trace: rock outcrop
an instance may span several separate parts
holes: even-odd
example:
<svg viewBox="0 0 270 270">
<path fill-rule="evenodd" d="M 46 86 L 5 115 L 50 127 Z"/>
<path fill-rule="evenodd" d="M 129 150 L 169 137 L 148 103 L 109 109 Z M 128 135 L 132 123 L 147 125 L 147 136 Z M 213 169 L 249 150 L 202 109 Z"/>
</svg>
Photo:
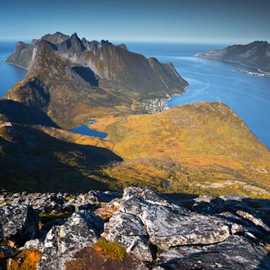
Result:
<svg viewBox="0 0 270 270">
<path fill-rule="evenodd" d="M 103 237 L 110 241 L 116 241 L 122 244 L 127 250 L 129 252 L 135 256 L 142 261 L 151 261 L 153 260 L 150 248 L 149 247 L 148 235 L 143 223 L 137 216 L 126 213 L 120 213 L 112 216 L 109 222 L 105 226 Z"/>
<path fill-rule="evenodd" d="M 130 269 L 175 270 L 179 269 L 188 270 L 201 269 L 205 270 L 216 269 L 227 270 L 232 269 L 267 270 L 270 266 L 269 246 L 270 242 L 269 231 L 270 221 L 269 216 L 270 210 L 269 201 L 256 200 L 240 197 L 221 197 L 217 198 L 203 197 L 191 198 L 167 194 L 158 194 L 148 189 L 131 187 L 124 190 L 123 194 L 114 194 L 106 192 L 92 192 L 74 195 L 60 193 L 47 195 L 30 193 L 14 194 L 9 198 L 2 192 L 0 199 L 0 213 L 7 213 L 7 209 L 11 209 L 11 205 L 17 209 L 19 216 L 7 214 L 4 218 L 5 222 L 1 224 L 5 231 L 5 242 L 0 243 L 0 264 L 6 262 L 10 265 L 17 265 L 29 261 L 28 255 L 35 259 L 36 269 L 56 270 L 91 269 L 95 266 L 95 270 L 120 269 L 125 270 Z M 32 201 L 31 205 L 39 216 L 39 220 L 34 219 L 40 223 L 38 233 L 32 234 L 25 234 L 25 225 L 31 226 L 22 217 L 18 202 L 25 206 Z M 114 210 L 109 220 L 103 221 L 93 213 L 106 206 L 115 205 Z M 17 246 L 10 247 L 11 240 L 17 235 L 24 235 L 24 241 L 16 241 Z M 85 204 L 80 204 L 81 210 L 77 207 L 67 209 L 66 205 L 75 206 L 78 197 L 84 198 Z M 49 210 L 44 207 L 44 196 L 47 196 L 47 205 L 58 204 L 56 216 L 55 207 Z M 65 216 L 60 215 L 61 210 Z"/>
<path fill-rule="evenodd" d="M 256 75 L 256 74 L 260 75 L 266 75 L 270 76 L 270 44 L 265 41 L 257 41 L 244 45 L 234 45 L 218 50 L 212 50 L 208 52 L 204 53 L 200 53 L 196 56 L 212 60 L 218 60 L 233 64 L 239 65 L 243 68 L 252 71 L 249 73 Z"/>
<path fill-rule="evenodd" d="M 147 58 L 142 55 L 131 52 L 123 45 L 116 45 L 104 40 L 100 42 L 81 39 L 75 34 L 68 36 L 58 33 L 51 35 L 46 35 L 39 40 L 35 40 L 29 45 L 19 43 L 14 54 L 7 59 L 8 63 L 22 66 L 28 70 L 27 78 L 6 94 L 8 98 L 24 103 L 35 102 L 41 102 L 40 107 L 45 111 L 56 121 L 59 126 L 68 127 L 73 127 L 90 119 L 110 114 L 121 114 L 129 112 L 137 113 L 158 111 L 162 110 L 164 106 L 152 106 L 154 100 L 164 100 L 174 94 L 181 94 L 188 83 L 177 73 L 172 64 L 163 64 L 154 58 Z M 39 82 L 29 84 L 29 81 Z M 43 98 L 46 93 L 46 99 Z"/>
<path fill-rule="evenodd" d="M 53 226 L 47 234 L 44 242 L 42 250 L 41 249 L 42 254 L 38 269 L 43 270 L 59 270 L 65 268 L 65 263 L 72 258 L 73 255 L 80 250 L 88 246 L 91 246 L 97 239 L 97 235 L 95 225 L 95 217 L 90 213 L 92 212 L 84 211 L 83 212 L 75 213 L 62 225 Z"/>
<path fill-rule="evenodd" d="M 1 206 L 0 209 L 0 243 L 9 239 L 13 241 L 18 242 L 18 244 L 24 243 L 28 239 L 33 239 L 37 237 L 38 227 L 38 219 L 32 208 L 25 204 L 8 204 L 10 205 Z"/>
<path fill-rule="evenodd" d="M 181 207 L 160 200 L 154 193 L 149 190 L 143 191 L 145 190 L 131 188 L 133 189 L 126 189 L 123 196 L 123 200 L 120 205 L 120 211 L 134 216 L 134 220 L 137 215 L 143 223 L 150 238 L 151 242 L 160 248 L 165 250 L 175 246 L 192 245 L 207 245 L 224 241 L 229 237 L 231 232 L 230 225 L 217 217 L 213 218 L 193 213 Z"/>
</svg>

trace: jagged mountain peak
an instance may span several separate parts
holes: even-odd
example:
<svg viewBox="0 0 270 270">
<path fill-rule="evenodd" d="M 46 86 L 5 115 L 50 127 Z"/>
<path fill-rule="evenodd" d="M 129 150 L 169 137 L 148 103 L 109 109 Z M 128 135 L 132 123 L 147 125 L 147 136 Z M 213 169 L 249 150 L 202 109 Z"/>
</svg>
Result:
<svg viewBox="0 0 270 270">
<path fill-rule="evenodd" d="M 7 62 L 23 66 L 28 69 L 28 76 L 39 78 L 49 90 L 49 104 L 46 108 L 60 127 L 71 127 L 75 124 L 79 124 L 87 118 L 92 118 L 109 113 L 118 114 L 129 112 L 137 113 L 158 111 L 163 109 L 163 105 L 149 109 L 148 103 L 153 105 L 153 100 L 160 100 L 154 104 L 165 104 L 164 100 L 172 95 L 181 93 L 188 84 L 171 65 L 160 63 L 157 59 L 151 58 L 149 59 L 140 54 L 129 51 L 125 45 L 115 45 L 107 40 L 91 41 L 80 37 L 75 33 L 70 36 L 59 33 L 47 35 L 31 44 L 29 48 L 17 49 Z M 31 94 L 35 93 L 34 88 Z M 58 42 L 63 39 L 62 43 Z"/>
<path fill-rule="evenodd" d="M 53 34 L 48 34 L 44 35 L 41 39 L 46 40 L 54 44 L 59 44 L 63 42 L 69 38 L 69 36 L 60 32 L 56 32 Z"/>
</svg>

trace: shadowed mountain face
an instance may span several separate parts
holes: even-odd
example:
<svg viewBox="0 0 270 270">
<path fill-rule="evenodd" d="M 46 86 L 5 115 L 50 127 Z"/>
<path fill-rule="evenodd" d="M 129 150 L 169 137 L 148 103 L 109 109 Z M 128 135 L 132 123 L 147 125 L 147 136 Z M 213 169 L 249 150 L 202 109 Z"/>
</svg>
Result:
<svg viewBox="0 0 270 270">
<path fill-rule="evenodd" d="M 107 166 L 114 162 L 120 162 L 121 158 L 109 150 L 91 145 L 85 146 L 70 142 L 51 136 L 37 128 L 23 125 L 15 124 L 0 123 L 0 160 L 1 168 L 0 172 L 1 188 L 12 192 L 19 191 L 51 192 L 62 191 L 74 191 L 74 187 L 78 191 L 93 189 L 105 189 L 107 184 L 99 171 L 102 167 Z"/>
<path fill-rule="evenodd" d="M 102 169 L 116 162 L 122 162 L 121 158 L 110 150 L 103 147 L 98 146 L 99 143 L 89 137 L 76 134 L 61 129 L 49 118 L 47 114 L 37 108 L 36 103 L 24 97 L 30 103 L 26 105 L 12 100 L 0 100 L 0 188 L 11 192 L 20 191 L 50 192 L 61 191 L 73 191 L 75 186 L 78 191 L 93 189 L 105 189 L 108 185 L 109 178 L 105 179 L 102 175 Z"/>
<path fill-rule="evenodd" d="M 12 100 L 8 100 L 2 99 L 4 100 L 0 100 L 0 123 L 3 122 L 11 122 L 19 124 L 28 125 L 39 125 L 51 127 L 57 127 L 57 126 L 47 115 L 47 114 L 37 108 L 30 106 L 25 105 L 22 103 L 17 102 Z"/>
<path fill-rule="evenodd" d="M 107 41 L 89 41 L 80 38 L 75 34 L 69 37 L 60 33 L 56 33 L 52 35 L 46 35 L 39 40 L 35 40 L 29 45 L 18 45 L 15 52 L 7 59 L 8 63 L 22 66 L 28 70 L 27 78 L 8 92 L 7 97 L 25 103 L 25 96 L 39 97 L 41 93 L 40 86 L 48 92 L 48 103 L 41 109 L 45 111 L 62 127 L 74 127 L 91 118 L 95 118 L 109 114 L 118 115 L 125 113 L 140 113 L 149 112 L 148 105 L 153 103 L 153 100 L 159 100 L 157 107 L 151 110 L 163 110 L 164 100 L 172 95 L 181 93 L 187 85 L 171 64 L 162 64 L 153 58 L 148 59 L 141 55 L 128 51 L 125 45 L 116 46 Z M 29 91 L 29 80 L 39 81 L 39 85 L 32 83 Z"/>
<path fill-rule="evenodd" d="M 263 41 L 256 41 L 245 45 L 233 45 L 220 50 L 214 50 L 204 53 L 197 54 L 198 56 L 204 58 L 214 60 L 219 60 L 234 64 L 239 64 L 247 67 L 248 68 L 256 69 L 262 73 L 270 73 L 270 43 Z"/>
</svg>

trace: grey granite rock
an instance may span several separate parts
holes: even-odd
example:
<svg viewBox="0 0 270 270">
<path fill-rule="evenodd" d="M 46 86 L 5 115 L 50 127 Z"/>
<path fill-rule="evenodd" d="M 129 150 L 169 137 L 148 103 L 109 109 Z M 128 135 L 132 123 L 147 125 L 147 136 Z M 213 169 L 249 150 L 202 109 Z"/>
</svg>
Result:
<svg viewBox="0 0 270 270">
<path fill-rule="evenodd" d="M 41 253 L 43 249 L 43 242 L 41 240 L 37 239 L 32 239 L 34 240 L 30 240 L 26 242 L 22 248 L 23 249 L 30 249 L 39 250 Z"/>
<path fill-rule="evenodd" d="M 163 249 L 167 249 L 174 246 L 183 245 L 207 245 L 223 241 L 230 236 L 230 225 L 223 220 L 216 217 L 213 217 L 196 213 L 175 205 L 163 200 L 155 193 L 149 190 L 144 190 L 136 188 L 130 188 L 124 191 L 123 199 L 120 206 L 120 211 L 126 213 L 132 214 L 140 218 L 144 225 L 152 243 Z"/>
<path fill-rule="evenodd" d="M 249 213 L 241 210 L 237 210 L 236 213 L 239 216 L 244 219 L 249 221 L 255 225 L 256 226 L 258 226 L 265 230 L 266 232 L 270 232 L 270 227 L 266 224 L 259 218 L 256 217 L 250 213 Z"/>
<path fill-rule="evenodd" d="M 91 212 L 87 211 L 83 211 L 78 213 L 74 213 L 63 225 L 58 226 L 54 226 L 48 233 L 44 242 L 44 247 L 43 247 L 41 260 L 39 266 L 38 270 L 64 270 L 66 261 L 71 260 L 73 255 L 78 251 L 85 247 L 92 245 L 97 239 L 96 222 L 95 218 Z"/>
<path fill-rule="evenodd" d="M 139 260 L 144 261 L 152 261 L 153 259 L 149 245 L 148 240 L 148 236 L 143 224 L 140 219 L 133 215 L 124 213 L 118 213 L 113 216 L 105 226 L 103 236 L 105 238 L 109 241 L 116 241 L 120 243 L 126 247 L 127 252 L 135 255 Z"/>
<path fill-rule="evenodd" d="M 244 238 L 239 236 L 231 236 L 224 242 L 214 245 L 202 247 L 192 248 L 181 247 L 174 251 L 173 256 L 171 251 L 161 254 L 159 259 L 164 262 L 160 264 L 166 269 L 175 270 L 181 269 L 182 270 L 193 270 L 197 269 L 206 270 L 218 269 L 223 270 L 227 270 L 231 269 L 236 270 L 266 270 L 270 268 L 270 258 L 267 253 L 267 252 L 262 246 L 256 245 Z"/>
<path fill-rule="evenodd" d="M 217 198 L 203 197 L 190 199 L 177 197 L 177 204 L 173 204 L 175 196 L 170 199 L 170 195 L 162 196 L 148 189 L 131 187 L 125 189 L 120 199 L 120 193 L 92 191 L 78 194 L 62 193 L 16 193 L 12 194 L 0 193 L 0 232 L 1 240 L 9 240 L 0 249 L 4 258 L 8 258 L 16 252 L 27 249 L 36 249 L 43 253 L 38 270 L 63 270 L 66 262 L 74 258 L 76 253 L 86 247 L 91 246 L 101 235 L 109 241 L 115 241 L 121 243 L 129 254 L 139 263 L 137 269 L 168 270 L 210 270 L 214 269 L 229 270 L 263 270 L 270 269 L 269 254 L 270 239 L 269 234 L 269 200 L 256 200 L 239 197 L 223 197 Z M 38 235 L 35 227 L 38 221 L 34 209 L 40 212 L 51 213 L 60 213 L 68 210 L 71 216 L 53 219 L 44 224 Z M 93 214 L 92 208 L 103 220 Z M 82 211 L 77 209 L 89 209 Z M 14 246 L 14 240 L 18 240 Z"/>
<path fill-rule="evenodd" d="M 0 241 L 7 240 L 13 237 L 16 242 L 22 243 L 28 240 L 36 237 L 38 230 L 38 220 L 37 216 L 31 207 L 21 204 L 15 205 L 5 205 L 0 207 Z"/>
</svg>

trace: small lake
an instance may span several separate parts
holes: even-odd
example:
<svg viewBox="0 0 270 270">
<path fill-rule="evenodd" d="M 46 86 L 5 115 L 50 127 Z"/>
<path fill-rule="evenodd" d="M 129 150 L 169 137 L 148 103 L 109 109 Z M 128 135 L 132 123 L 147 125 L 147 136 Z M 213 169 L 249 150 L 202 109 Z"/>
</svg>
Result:
<svg viewBox="0 0 270 270">
<path fill-rule="evenodd" d="M 108 136 L 107 135 L 105 132 L 98 131 L 94 129 L 89 128 L 87 125 L 81 125 L 81 126 L 74 128 L 73 127 L 70 131 L 74 132 L 75 133 L 80 133 L 78 134 L 89 136 L 96 137 L 104 139 Z"/>
</svg>

